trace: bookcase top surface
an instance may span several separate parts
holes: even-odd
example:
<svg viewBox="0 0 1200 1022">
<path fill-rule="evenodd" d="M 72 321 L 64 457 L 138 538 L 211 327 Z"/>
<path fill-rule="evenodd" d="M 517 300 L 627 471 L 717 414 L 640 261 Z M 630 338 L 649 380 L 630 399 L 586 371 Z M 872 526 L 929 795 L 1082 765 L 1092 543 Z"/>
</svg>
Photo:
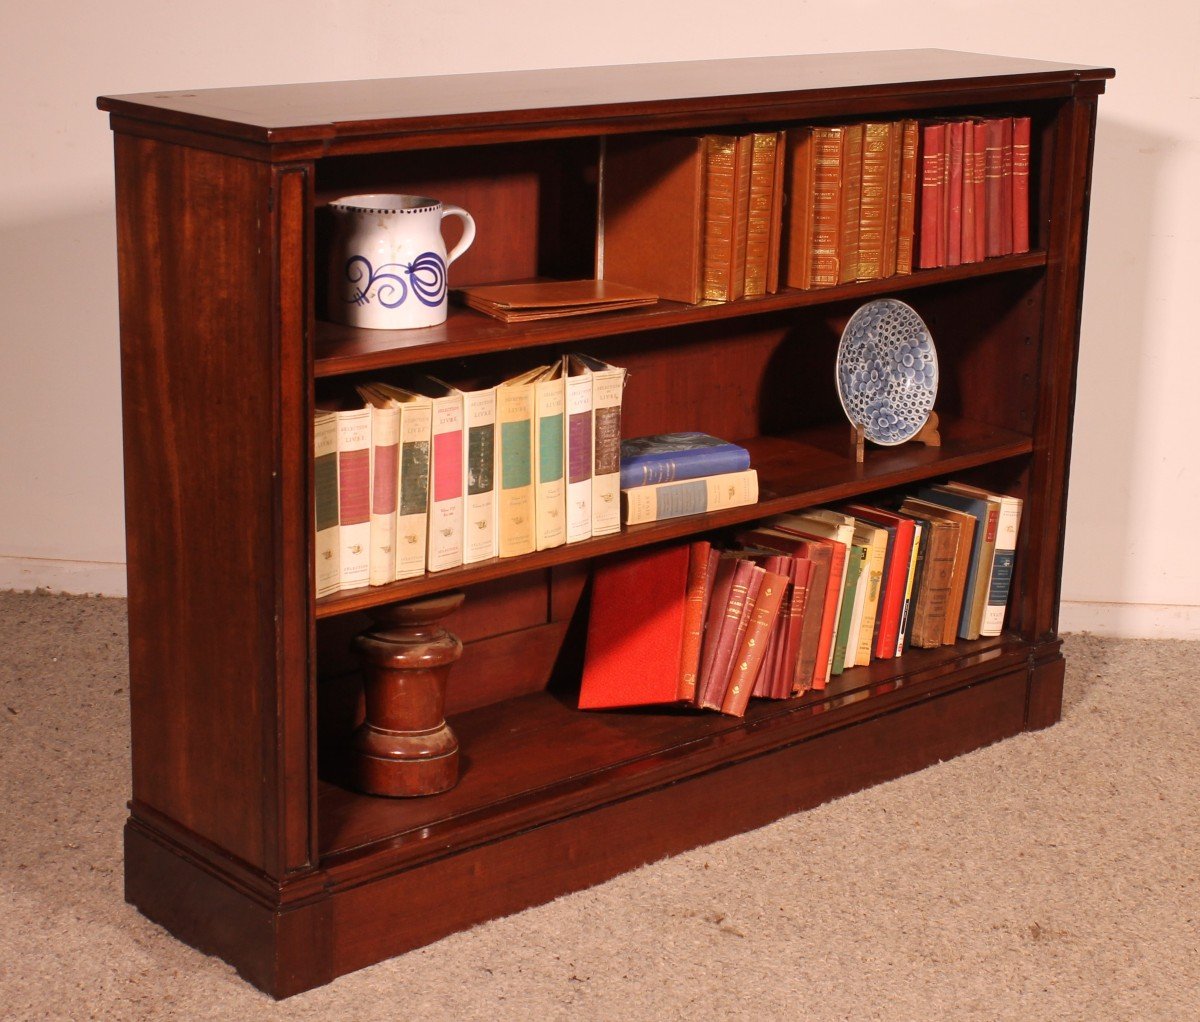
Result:
<svg viewBox="0 0 1200 1022">
<path fill-rule="evenodd" d="M 683 110 L 737 119 L 752 108 L 763 109 L 826 93 L 945 93 L 937 85 L 952 83 L 955 91 L 1012 86 L 1101 82 L 1115 73 L 1110 68 L 935 49 L 923 49 L 734 59 L 227 88 L 98 97 L 98 107 L 115 115 L 254 142 L 271 144 L 309 142 L 368 135 L 463 131 L 554 122 L 600 122 L 616 117 L 646 117 Z"/>
</svg>

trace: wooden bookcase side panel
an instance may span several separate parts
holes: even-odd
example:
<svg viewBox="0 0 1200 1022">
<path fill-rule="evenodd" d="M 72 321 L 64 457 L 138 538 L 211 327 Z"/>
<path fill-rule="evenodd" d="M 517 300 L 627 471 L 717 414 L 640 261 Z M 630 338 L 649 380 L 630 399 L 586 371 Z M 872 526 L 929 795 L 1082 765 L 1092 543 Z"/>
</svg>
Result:
<svg viewBox="0 0 1200 1022">
<path fill-rule="evenodd" d="M 281 690 L 306 691 L 305 676 L 279 677 L 278 601 L 290 599 L 289 641 L 305 644 L 295 587 L 306 583 L 303 555 L 283 583 L 279 574 L 282 553 L 295 560 L 302 547 L 283 549 L 278 468 L 280 365 L 271 350 L 278 340 L 269 236 L 270 166 L 145 139 L 115 136 L 121 323 L 134 797 L 256 869 L 281 873 L 280 799 L 291 796 L 274 787 L 279 771 L 276 713 Z M 293 544 L 310 531 L 292 518 L 288 535 Z"/>
<path fill-rule="evenodd" d="M 1057 630 L 1073 415 L 1081 321 L 1083 278 L 1097 101 L 1094 94 L 1073 99 L 1061 107 L 1055 123 L 1050 208 L 1062 212 L 1051 221 L 1044 292 L 1044 307 L 1037 375 L 1038 388 L 1029 494 L 1021 529 L 1024 556 L 1018 561 L 1020 608 L 1018 612 L 1024 636 L 1031 641 L 1056 636 Z"/>
</svg>

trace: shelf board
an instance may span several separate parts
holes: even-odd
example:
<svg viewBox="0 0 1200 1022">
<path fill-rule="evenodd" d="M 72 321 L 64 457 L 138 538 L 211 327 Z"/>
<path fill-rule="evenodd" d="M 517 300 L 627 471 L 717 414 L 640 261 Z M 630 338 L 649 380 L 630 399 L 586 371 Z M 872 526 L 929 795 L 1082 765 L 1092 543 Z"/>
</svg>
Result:
<svg viewBox="0 0 1200 1022">
<path fill-rule="evenodd" d="M 624 528 L 620 533 L 512 558 L 499 558 L 375 587 L 366 587 L 334 594 L 315 601 L 316 617 L 322 618 L 447 591 L 485 581 L 714 530 L 810 506 L 848 499 L 868 492 L 903 485 L 1030 453 L 1033 445 L 1028 436 L 978 422 L 941 415 L 942 446 L 934 449 L 913 442 L 892 448 L 868 447 L 863 464 L 854 462 L 846 422 L 816 427 L 783 437 L 761 437 L 740 441 L 750 452 L 752 465 L 759 473 L 760 500 L 753 505 Z"/>
<path fill-rule="evenodd" d="M 1046 254 L 1041 250 L 954 267 L 919 271 L 912 274 L 812 290 L 785 289 L 775 294 L 734 302 L 691 305 L 666 301 L 630 310 L 509 325 L 470 309 L 451 306 L 447 321 L 434 327 L 394 331 L 361 329 L 320 321 L 316 325 L 315 376 L 323 377 L 416 364 L 423 362 L 600 338 L 722 319 L 730 319 L 852 299 L 868 299 L 881 295 L 949 282 L 1046 266 Z"/>
<path fill-rule="evenodd" d="M 318 828 L 321 863 L 334 884 L 357 882 L 366 874 L 402 869 L 539 825 L 781 748 L 963 686 L 962 671 L 970 669 L 971 682 L 1012 668 L 1028 658 L 1030 647 L 1018 637 L 1006 635 L 927 650 L 910 650 L 901 657 L 846 671 L 825 690 L 787 701 L 753 700 L 745 719 L 675 707 L 600 712 L 575 710 L 575 694 L 534 693 L 459 714 L 448 721 L 461 742 L 464 765 L 458 786 L 441 795 L 414 799 L 391 799 L 362 795 L 325 779 L 319 783 Z"/>
</svg>

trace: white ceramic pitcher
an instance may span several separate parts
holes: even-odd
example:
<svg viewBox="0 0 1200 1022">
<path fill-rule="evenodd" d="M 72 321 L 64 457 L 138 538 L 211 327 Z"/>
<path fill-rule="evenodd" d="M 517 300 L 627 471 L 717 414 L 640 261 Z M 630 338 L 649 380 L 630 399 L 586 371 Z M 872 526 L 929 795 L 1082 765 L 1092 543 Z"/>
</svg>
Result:
<svg viewBox="0 0 1200 1022">
<path fill-rule="evenodd" d="M 334 225 L 330 264 L 327 313 L 330 319 L 352 326 L 379 329 L 400 329 L 424 327 L 444 322 L 447 314 L 447 268 L 471 246 L 475 236 L 475 222 L 464 209 L 431 198 L 401 194 L 363 194 L 341 198 L 330 204 Z M 441 220 L 450 214 L 462 218 L 464 225 L 463 237 L 448 255 L 441 231 Z"/>
</svg>

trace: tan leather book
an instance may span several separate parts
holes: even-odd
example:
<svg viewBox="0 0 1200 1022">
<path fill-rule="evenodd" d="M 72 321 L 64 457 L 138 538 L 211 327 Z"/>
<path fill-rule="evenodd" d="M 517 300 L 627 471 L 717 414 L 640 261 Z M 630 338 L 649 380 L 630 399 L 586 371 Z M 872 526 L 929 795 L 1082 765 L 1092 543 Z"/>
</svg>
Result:
<svg viewBox="0 0 1200 1022">
<path fill-rule="evenodd" d="M 694 304 L 702 300 L 704 200 L 704 139 L 698 136 L 626 135 L 607 138 L 601 163 L 599 216 L 596 259 L 597 277 L 646 291 L 668 300 Z"/>
<path fill-rule="evenodd" d="M 841 209 L 840 218 L 840 243 L 838 255 L 838 283 L 849 283 L 860 278 L 859 228 L 862 192 L 862 158 L 865 132 L 863 123 L 845 126 L 843 158 L 841 168 L 842 186 L 840 192 Z"/>
<path fill-rule="evenodd" d="M 517 322 L 573 316 L 655 304 L 658 295 L 614 280 L 584 280 L 527 282 L 483 285 L 460 288 L 456 292 L 467 306 L 506 322 Z"/>
<path fill-rule="evenodd" d="M 886 231 L 889 169 L 889 154 L 891 127 L 889 122 L 869 122 L 862 125 L 861 188 L 859 210 L 858 263 L 854 279 L 863 280 L 878 279 L 883 276 L 884 256 L 884 240 Z"/>
<path fill-rule="evenodd" d="M 906 499 L 899 510 L 923 523 L 921 543 L 925 546 L 920 584 L 910 613 L 911 619 L 910 646 L 918 648 L 933 648 L 942 645 L 958 543 L 958 527 L 957 523 L 927 514 L 923 508 L 913 507 L 910 499 Z"/>
<path fill-rule="evenodd" d="M 898 219 L 895 274 L 900 275 L 912 274 L 916 222 L 917 190 L 919 186 L 918 169 L 918 145 L 919 133 L 917 120 L 907 119 L 902 122 Z"/>
<path fill-rule="evenodd" d="M 942 644 L 951 644 L 957 640 L 962 614 L 963 598 L 972 557 L 976 519 L 972 515 L 917 498 L 907 498 L 903 504 L 928 519 L 938 518 L 956 523 L 958 527 L 957 543 L 947 607 L 942 635 Z"/>
<path fill-rule="evenodd" d="M 757 132 L 752 135 L 752 152 L 747 217 L 744 297 L 758 297 L 767 293 L 776 182 L 776 171 L 780 132 Z"/>
<path fill-rule="evenodd" d="M 887 187 L 885 202 L 885 215 L 882 262 L 882 277 L 889 277 L 896 274 L 898 254 L 898 242 L 900 211 L 900 194 L 901 164 L 904 124 L 899 121 L 889 123 L 888 142 Z"/>
<path fill-rule="evenodd" d="M 786 223 L 782 248 L 782 275 L 787 287 L 806 289 L 813 287 L 813 271 L 812 250 L 815 204 L 815 157 L 814 128 L 800 127 L 785 132 L 784 192 L 787 196 L 786 211 L 780 219 Z"/>
<path fill-rule="evenodd" d="M 785 195 L 785 183 L 786 132 L 781 131 L 776 133 L 775 158 L 771 201 L 766 288 L 767 293 L 775 293 L 779 290 L 782 260 L 783 215 Z"/>
<path fill-rule="evenodd" d="M 707 301 L 736 301 L 745 295 L 746 251 L 754 136 L 705 136 L 705 188 L 703 258 L 703 298 Z"/>
<path fill-rule="evenodd" d="M 846 146 L 846 127 L 820 126 L 812 128 L 813 162 L 813 188 L 811 242 L 809 252 L 811 263 L 811 287 L 835 286 L 839 280 L 839 255 L 841 251 L 842 217 L 843 164 Z"/>
</svg>

